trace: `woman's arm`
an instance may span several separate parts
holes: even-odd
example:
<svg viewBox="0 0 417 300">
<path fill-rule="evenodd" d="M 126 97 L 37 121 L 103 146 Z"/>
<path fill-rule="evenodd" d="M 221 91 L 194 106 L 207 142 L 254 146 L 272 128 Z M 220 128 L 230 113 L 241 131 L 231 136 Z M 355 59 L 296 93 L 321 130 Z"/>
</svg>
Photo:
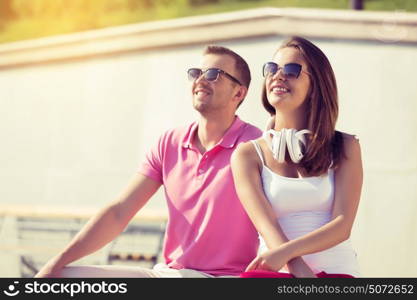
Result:
<svg viewBox="0 0 417 300">
<path fill-rule="evenodd" d="M 232 155 L 231 160 L 232 171 L 238 196 L 244 208 L 248 214 L 254 225 L 265 241 L 269 249 L 274 249 L 288 242 L 288 240 L 278 223 L 275 215 L 269 202 L 266 198 L 262 188 L 262 184 L 260 172 L 261 164 L 253 145 L 250 142 L 239 145 Z M 315 277 L 311 270 L 301 258 L 294 258 L 288 266 L 290 270 L 297 277 Z M 252 266 L 257 263 L 257 258 L 248 266 L 247 270 L 253 269 Z M 281 267 L 272 270 L 278 271 Z M 288 260 L 283 263 L 288 263 Z"/>
<path fill-rule="evenodd" d="M 296 239 L 287 242 L 272 250 L 263 257 L 263 264 L 273 269 L 281 266 L 283 260 L 290 260 L 297 257 L 312 253 L 318 252 L 332 247 L 349 238 L 359 203 L 363 179 L 363 175 L 360 145 L 358 140 L 351 135 L 345 139 L 345 149 L 346 157 L 335 171 L 335 197 L 331 221 L 318 229 Z"/>
</svg>

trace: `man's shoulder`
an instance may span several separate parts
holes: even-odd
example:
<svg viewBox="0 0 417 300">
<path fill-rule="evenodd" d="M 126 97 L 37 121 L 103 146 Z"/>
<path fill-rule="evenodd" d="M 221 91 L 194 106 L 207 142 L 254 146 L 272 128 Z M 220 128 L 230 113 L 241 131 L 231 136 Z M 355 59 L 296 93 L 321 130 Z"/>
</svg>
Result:
<svg viewBox="0 0 417 300">
<path fill-rule="evenodd" d="M 258 139 L 261 135 L 262 137 L 262 130 L 257 127 L 249 122 L 243 121 L 244 124 L 243 133 L 240 139 L 240 142 L 246 142 L 252 140 Z"/>
<path fill-rule="evenodd" d="M 170 142 L 179 143 L 185 140 L 188 135 L 192 129 L 195 125 L 196 121 L 191 123 L 185 124 L 165 130 L 160 136 L 160 140 L 167 142 L 169 141 Z"/>
</svg>

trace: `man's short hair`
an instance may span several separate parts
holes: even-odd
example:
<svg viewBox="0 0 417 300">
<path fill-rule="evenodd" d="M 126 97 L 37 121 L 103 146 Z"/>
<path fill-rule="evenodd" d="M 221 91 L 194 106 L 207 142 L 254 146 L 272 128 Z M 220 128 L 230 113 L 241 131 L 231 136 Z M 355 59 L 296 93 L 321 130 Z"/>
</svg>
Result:
<svg viewBox="0 0 417 300">
<path fill-rule="evenodd" d="M 209 54 L 228 55 L 230 56 L 234 59 L 235 63 L 235 67 L 238 73 L 237 76 L 240 82 L 248 89 L 251 81 L 251 76 L 249 67 L 246 61 L 239 55 L 233 51 L 225 47 L 221 46 L 214 45 L 210 45 L 205 48 L 205 49 L 203 53 L 205 55 Z M 239 103 L 238 107 L 240 106 L 243 101 L 243 100 Z"/>
<path fill-rule="evenodd" d="M 246 61 L 239 55 L 233 51 L 225 47 L 214 45 L 210 45 L 205 48 L 203 55 L 210 54 L 228 55 L 232 57 L 235 61 L 235 67 L 239 74 L 237 75 L 244 86 L 249 87 L 251 80 L 251 76 L 249 67 Z"/>
</svg>

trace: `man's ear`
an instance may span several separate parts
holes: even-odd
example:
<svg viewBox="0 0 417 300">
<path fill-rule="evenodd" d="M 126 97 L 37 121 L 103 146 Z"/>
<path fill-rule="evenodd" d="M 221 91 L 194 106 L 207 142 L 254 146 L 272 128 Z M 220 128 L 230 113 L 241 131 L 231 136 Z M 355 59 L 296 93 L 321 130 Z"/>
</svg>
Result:
<svg viewBox="0 0 417 300">
<path fill-rule="evenodd" d="M 235 95 L 236 101 L 237 99 L 239 103 L 240 102 L 246 97 L 248 91 L 247 87 L 246 87 L 242 85 L 239 88 L 239 89 Z"/>
</svg>

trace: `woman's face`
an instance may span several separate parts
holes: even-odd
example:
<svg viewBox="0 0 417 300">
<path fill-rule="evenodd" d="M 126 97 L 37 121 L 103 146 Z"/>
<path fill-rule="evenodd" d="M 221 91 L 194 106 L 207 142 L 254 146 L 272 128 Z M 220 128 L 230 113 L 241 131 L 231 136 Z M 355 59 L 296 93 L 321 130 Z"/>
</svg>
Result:
<svg viewBox="0 0 417 300">
<path fill-rule="evenodd" d="M 309 72 L 307 65 L 302 55 L 297 48 L 288 47 L 279 50 L 275 55 L 272 61 L 276 63 L 279 67 L 279 70 L 273 75 L 267 75 L 265 83 L 266 85 L 266 93 L 269 103 L 278 111 L 293 111 L 301 107 L 307 98 L 311 82 L 310 81 L 310 76 L 305 72 Z M 280 68 L 291 63 L 295 63 L 302 66 L 302 70 L 297 78 L 288 78 L 283 75 L 283 70 Z"/>
</svg>

